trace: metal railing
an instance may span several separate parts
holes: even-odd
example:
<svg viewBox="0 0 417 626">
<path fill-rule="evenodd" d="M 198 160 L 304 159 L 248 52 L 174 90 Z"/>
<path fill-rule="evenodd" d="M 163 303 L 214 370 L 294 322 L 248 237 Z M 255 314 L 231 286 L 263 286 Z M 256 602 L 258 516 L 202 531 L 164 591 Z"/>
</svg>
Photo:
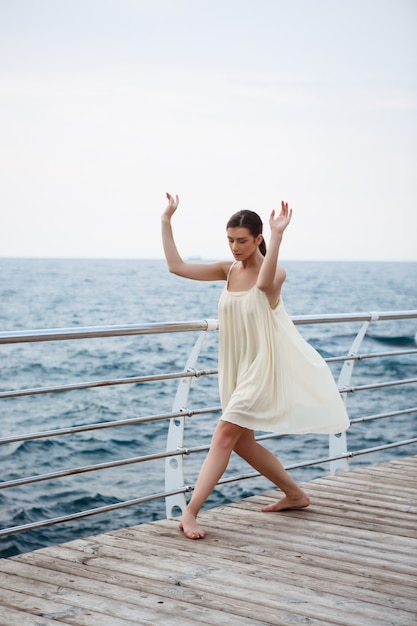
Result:
<svg viewBox="0 0 417 626">
<path fill-rule="evenodd" d="M 180 513 L 186 505 L 186 494 L 192 491 L 194 487 L 186 484 L 184 458 L 208 450 L 208 445 L 189 447 L 184 445 L 184 427 L 187 418 L 221 412 L 220 405 L 192 409 L 188 406 L 189 392 L 192 381 L 207 376 L 216 376 L 217 370 L 198 370 L 197 365 L 206 335 L 218 328 L 217 320 L 117 326 L 56 329 L 0 333 L 0 345 L 117 337 L 136 335 L 156 335 L 170 333 L 198 332 L 199 334 L 182 371 L 165 372 L 152 375 L 95 380 L 74 383 L 0 391 L 0 400 L 114 386 L 172 380 L 179 380 L 171 412 L 128 418 L 5 436 L 0 438 L 0 445 L 32 441 L 151 422 L 168 421 L 168 432 L 165 451 L 89 465 L 78 466 L 50 472 L 0 481 L 0 491 L 17 487 L 111 468 L 144 463 L 158 459 L 165 459 L 165 488 L 162 492 L 145 494 L 139 497 L 69 514 L 0 529 L 0 537 L 25 531 L 37 529 L 141 504 L 154 500 L 165 499 L 167 518 Z M 337 386 L 346 404 L 349 395 L 368 390 L 412 385 L 417 383 L 417 377 L 379 381 L 361 385 L 352 385 L 351 380 L 354 366 L 358 361 L 417 354 L 417 347 L 382 352 L 360 353 L 359 349 L 370 325 L 380 321 L 417 320 L 417 311 L 397 311 L 304 316 L 293 316 L 295 325 L 362 323 L 346 355 L 326 358 L 329 364 L 338 362 L 342 364 Z M 331 474 L 348 469 L 348 458 L 417 443 L 417 436 L 377 446 L 348 451 L 346 433 L 329 437 L 329 456 L 285 466 L 289 470 L 329 463 Z M 411 415 L 417 412 L 417 405 L 396 410 L 358 417 L 351 420 L 351 425 L 398 416 Z M 219 485 L 260 476 L 256 471 L 223 478 Z M 267 434 L 257 437 L 258 442 L 276 438 L 280 435 Z"/>
</svg>

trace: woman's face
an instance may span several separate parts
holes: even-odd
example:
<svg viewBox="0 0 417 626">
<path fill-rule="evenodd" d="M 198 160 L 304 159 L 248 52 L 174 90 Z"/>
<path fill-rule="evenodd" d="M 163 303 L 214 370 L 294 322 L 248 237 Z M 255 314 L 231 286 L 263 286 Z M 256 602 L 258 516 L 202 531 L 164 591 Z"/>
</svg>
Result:
<svg viewBox="0 0 417 626">
<path fill-rule="evenodd" d="M 249 229 L 245 227 L 229 227 L 227 230 L 227 235 L 230 249 L 233 255 L 236 260 L 244 260 L 251 256 L 257 250 L 259 245 L 262 240 L 262 235 L 258 235 L 258 237 L 254 238 Z"/>
</svg>

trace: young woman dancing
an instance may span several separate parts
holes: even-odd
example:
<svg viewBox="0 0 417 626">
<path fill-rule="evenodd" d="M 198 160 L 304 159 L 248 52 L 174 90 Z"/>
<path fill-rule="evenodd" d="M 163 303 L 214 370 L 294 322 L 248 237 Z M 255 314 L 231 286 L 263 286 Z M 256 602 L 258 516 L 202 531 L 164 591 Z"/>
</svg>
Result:
<svg viewBox="0 0 417 626">
<path fill-rule="evenodd" d="M 226 469 L 233 451 L 274 484 L 284 493 L 283 498 L 261 509 L 266 512 L 308 507 L 310 498 L 296 483 L 273 454 L 255 440 L 254 431 L 260 430 L 285 434 L 318 433 L 333 434 L 342 432 L 350 426 L 348 416 L 328 366 L 322 358 L 300 335 L 285 310 L 281 295 L 281 289 L 286 276 L 285 270 L 278 265 L 279 251 L 284 232 L 291 220 L 292 210 L 283 201 L 279 215 L 273 209 L 269 221 L 271 235 L 267 250 L 262 232 L 262 221 L 254 211 L 242 210 L 231 217 L 226 228 L 230 250 L 235 260 L 204 264 L 184 262 L 176 247 L 170 220 L 178 207 L 180 197 L 167 194 L 168 204 L 162 216 L 162 241 L 169 271 L 185 278 L 206 281 L 222 280 L 226 282 L 219 301 L 219 340 L 218 371 L 222 415 L 215 429 L 208 454 L 203 464 L 191 499 L 182 516 L 180 528 L 188 539 L 202 539 L 205 534 L 197 522 L 198 513 Z"/>
</svg>

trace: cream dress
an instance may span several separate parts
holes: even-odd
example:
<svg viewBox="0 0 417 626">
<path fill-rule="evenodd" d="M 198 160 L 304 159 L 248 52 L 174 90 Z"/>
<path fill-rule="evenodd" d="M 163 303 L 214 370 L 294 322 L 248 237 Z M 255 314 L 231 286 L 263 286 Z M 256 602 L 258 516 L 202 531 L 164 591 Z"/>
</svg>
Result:
<svg viewBox="0 0 417 626">
<path fill-rule="evenodd" d="M 244 292 L 229 292 L 228 280 L 219 300 L 219 389 L 223 413 L 221 419 L 249 429 L 288 434 L 314 433 L 335 434 L 345 431 L 349 425 L 349 420 L 342 400 L 330 370 L 318 352 L 303 339 L 286 312 L 281 297 L 277 307 L 272 309 L 265 293 L 255 286 Z"/>
</svg>

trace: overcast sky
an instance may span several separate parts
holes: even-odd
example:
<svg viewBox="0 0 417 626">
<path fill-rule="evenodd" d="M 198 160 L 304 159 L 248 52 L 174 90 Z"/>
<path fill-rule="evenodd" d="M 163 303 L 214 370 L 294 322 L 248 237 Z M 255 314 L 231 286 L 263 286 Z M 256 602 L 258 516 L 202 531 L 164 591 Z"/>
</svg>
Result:
<svg viewBox="0 0 417 626">
<path fill-rule="evenodd" d="M 165 192 L 178 193 L 182 202 L 173 224 L 180 252 L 186 257 L 229 258 L 224 224 L 231 214 L 244 207 L 257 211 L 264 221 L 267 241 L 269 212 L 285 198 L 295 211 L 282 248 L 282 258 L 324 260 L 417 260 L 417 0 L 0 0 L 0 257 L 161 258 L 160 215 L 166 203 Z"/>
</svg>

